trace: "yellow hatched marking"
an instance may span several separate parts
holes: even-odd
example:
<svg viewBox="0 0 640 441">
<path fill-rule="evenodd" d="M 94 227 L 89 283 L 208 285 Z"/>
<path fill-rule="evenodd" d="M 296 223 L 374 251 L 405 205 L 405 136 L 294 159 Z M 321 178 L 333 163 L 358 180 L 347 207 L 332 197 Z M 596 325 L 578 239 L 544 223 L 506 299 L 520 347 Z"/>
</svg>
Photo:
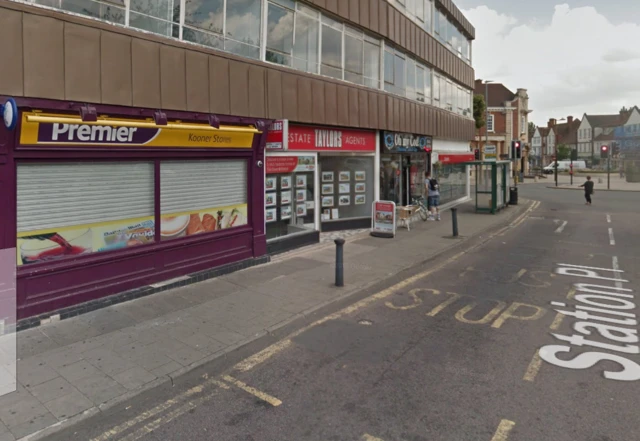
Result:
<svg viewBox="0 0 640 441">
<path fill-rule="evenodd" d="M 250 394 L 270 404 L 275 407 L 279 406 L 283 403 L 278 399 L 248 385 L 239 380 L 227 375 L 222 378 L 229 383 L 232 384 Z"/>
<path fill-rule="evenodd" d="M 500 423 L 496 432 L 493 437 L 491 441 L 507 441 L 509 434 L 515 425 L 515 422 L 509 420 L 503 419 Z"/>
</svg>

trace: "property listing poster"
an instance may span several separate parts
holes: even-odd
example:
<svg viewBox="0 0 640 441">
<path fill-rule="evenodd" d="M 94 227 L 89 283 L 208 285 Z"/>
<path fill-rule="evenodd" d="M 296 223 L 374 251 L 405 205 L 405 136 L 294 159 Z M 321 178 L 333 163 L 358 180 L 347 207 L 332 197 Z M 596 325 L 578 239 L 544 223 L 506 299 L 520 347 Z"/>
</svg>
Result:
<svg viewBox="0 0 640 441">
<path fill-rule="evenodd" d="M 204 233 L 212 232 L 247 225 L 248 221 L 247 214 L 247 204 L 242 204 L 224 207 L 213 208 L 191 212 L 163 215 L 161 218 L 161 240 L 165 240 L 191 236 Z"/>
</svg>

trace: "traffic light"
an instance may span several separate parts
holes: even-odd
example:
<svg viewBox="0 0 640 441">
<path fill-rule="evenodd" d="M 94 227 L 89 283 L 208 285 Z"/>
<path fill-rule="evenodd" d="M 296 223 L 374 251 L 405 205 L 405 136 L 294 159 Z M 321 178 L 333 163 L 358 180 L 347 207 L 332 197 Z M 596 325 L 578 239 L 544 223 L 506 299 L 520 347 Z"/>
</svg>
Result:
<svg viewBox="0 0 640 441">
<path fill-rule="evenodd" d="M 573 161 L 577 161 L 578 159 L 578 151 L 576 149 L 572 149 L 570 159 Z"/>
<path fill-rule="evenodd" d="M 617 157 L 620 153 L 620 147 L 618 143 L 619 142 L 612 142 L 611 151 L 611 153 L 613 157 Z"/>
<path fill-rule="evenodd" d="M 511 158 L 514 159 L 520 159 L 522 156 L 521 147 L 522 149 L 521 142 L 519 141 L 512 141 L 511 146 Z"/>
<path fill-rule="evenodd" d="M 477 147 L 475 150 L 474 148 L 474 154 L 475 160 L 480 160 L 480 151 Z"/>
<path fill-rule="evenodd" d="M 604 145 L 602 145 L 600 151 L 602 160 L 603 159 L 605 159 L 609 157 L 609 150 L 608 146 Z"/>
</svg>

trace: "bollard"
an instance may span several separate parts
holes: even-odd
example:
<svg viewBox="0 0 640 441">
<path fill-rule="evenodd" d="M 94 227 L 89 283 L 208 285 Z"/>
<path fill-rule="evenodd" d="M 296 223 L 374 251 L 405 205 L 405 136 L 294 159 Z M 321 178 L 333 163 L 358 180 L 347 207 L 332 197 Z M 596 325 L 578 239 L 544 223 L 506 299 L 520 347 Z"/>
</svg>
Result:
<svg viewBox="0 0 640 441">
<path fill-rule="evenodd" d="M 336 245 L 336 260 L 335 281 L 335 285 L 339 287 L 344 286 L 344 274 L 343 251 L 343 247 L 345 243 L 345 239 L 339 238 L 334 241 Z"/>
<path fill-rule="evenodd" d="M 452 215 L 452 221 L 453 233 L 453 237 L 458 237 L 458 229 L 457 212 L 457 208 L 453 208 L 451 209 Z"/>
</svg>

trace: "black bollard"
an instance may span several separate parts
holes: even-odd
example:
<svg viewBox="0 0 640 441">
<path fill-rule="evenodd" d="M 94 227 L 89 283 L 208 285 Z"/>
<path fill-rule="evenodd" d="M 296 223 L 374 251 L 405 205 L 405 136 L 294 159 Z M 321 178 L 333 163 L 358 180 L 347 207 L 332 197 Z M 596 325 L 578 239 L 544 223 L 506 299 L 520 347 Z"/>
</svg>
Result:
<svg viewBox="0 0 640 441">
<path fill-rule="evenodd" d="M 453 237 L 458 237 L 458 229 L 457 212 L 457 208 L 453 208 L 451 209 L 452 215 L 452 221 L 453 233 Z"/>
<path fill-rule="evenodd" d="M 334 241 L 336 245 L 336 260 L 335 281 L 335 285 L 339 287 L 344 286 L 344 274 L 343 251 L 343 247 L 345 243 L 345 239 L 339 238 Z"/>
</svg>

